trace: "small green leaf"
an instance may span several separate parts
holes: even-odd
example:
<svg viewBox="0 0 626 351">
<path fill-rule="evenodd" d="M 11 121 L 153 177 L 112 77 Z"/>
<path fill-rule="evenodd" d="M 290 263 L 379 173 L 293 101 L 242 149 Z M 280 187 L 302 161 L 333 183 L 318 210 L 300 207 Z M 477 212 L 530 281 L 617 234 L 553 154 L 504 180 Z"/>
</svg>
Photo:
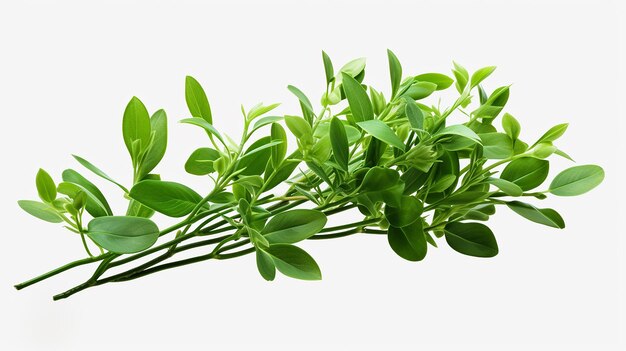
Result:
<svg viewBox="0 0 626 351">
<path fill-rule="evenodd" d="M 343 124 L 337 117 L 332 117 L 330 124 L 330 139 L 334 157 L 337 163 L 344 171 L 348 172 L 349 154 L 349 149 L 348 140 L 345 128 Z"/>
<path fill-rule="evenodd" d="M 529 204 L 518 201 L 510 201 L 512 202 L 507 202 L 507 206 L 512 210 L 521 216 L 533 222 L 545 225 L 552 227 L 561 229 L 565 227 L 565 224 L 563 219 L 555 210 L 547 208 L 541 209 L 535 207 Z"/>
<path fill-rule="evenodd" d="M 130 192 L 130 197 L 144 205 L 156 211 L 171 217 L 181 217 L 190 213 L 202 199 L 200 195 L 190 188 L 182 184 L 167 181 L 153 180 L 143 180 L 134 185 Z"/>
<path fill-rule="evenodd" d="M 434 137 L 437 137 L 451 135 L 456 135 L 470 140 L 476 143 L 481 144 L 482 142 L 480 137 L 473 130 L 468 127 L 464 125 L 453 125 L 446 127 L 440 131 L 436 133 Z"/>
<path fill-rule="evenodd" d="M 191 154 L 185 164 L 185 170 L 189 173 L 195 175 L 206 175 L 214 172 L 213 162 L 219 158 L 220 154 L 218 151 L 211 148 L 198 148 Z"/>
<path fill-rule="evenodd" d="M 513 141 L 517 140 L 520 134 L 521 128 L 520 124 L 511 114 L 507 113 L 506 112 L 503 116 L 502 121 L 502 126 L 506 133 Z"/>
<path fill-rule="evenodd" d="M 106 215 L 113 215 L 112 211 L 105 197 L 101 191 L 92 183 L 84 177 L 79 173 L 71 169 L 68 169 L 62 172 L 62 179 L 66 182 L 74 183 L 80 186 L 86 190 L 91 196 L 87 195 L 87 210 L 90 214 L 94 215 L 94 206 L 101 206 L 104 208 Z M 89 199 L 93 196 L 93 197 L 97 198 L 97 202 Z"/>
<path fill-rule="evenodd" d="M 511 161 L 505 168 L 499 178 L 509 181 L 518 185 L 522 190 L 526 191 L 534 189 L 543 183 L 547 177 L 549 172 L 549 162 L 547 161 L 528 157 L 524 157 Z"/>
<path fill-rule="evenodd" d="M 575 196 L 583 194 L 591 190 L 600 184 L 603 180 L 605 175 L 603 169 L 596 165 L 582 165 L 569 168 L 559 173 L 552 181 L 549 188 L 550 193 L 559 196 Z"/>
<path fill-rule="evenodd" d="M 161 109 L 154 113 L 150 120 L 151 129 L 154 134 L 154 136 L 147 152 L 141 163 L 139 170 L 139 179 L 141 179 L 148 174 L 157 166 L 164 156 L 167 146 L 167 117 L 165 111 Z"/>
<path fill-rule="evenodd" d="M 523 192 L 522 188 L 518 185 L 510 181 L 498 178 L 489 178 L 488 181 L 491 185 L 492 184 L 508 195 L 517 197 L 518 196 L 522 196 Z"/>
<path fill-rule="evenodd" d="M 423 130 L 424 128 L 424 116 L 422 111 L 417 104 L 413 101 L 407 99 L 405 109 L 405 113 L 412 129 Z"/>
<path fill-rule="evenodd" d="M 240 159 L 236 170 L 242 170 L 240 174 L 243 175 L 259 175 L 263 173 L 271 157 L 271 150 L 267 145 L 271 143 L 270 135 L 257 140 L 253 143 L 245 150 L 244 155 L 255 155 L 252 157 L 244 157 Z M 255 152 L 256 149 L 259 152 Z"/>
<path fill-rule="evenodd" d="M 436 84 L 430 82 L 426 82 L 422 81 L 423 82 L 417 82 L 412 84 L 402 95 L 407 96 L 414 100 L 419 100 L 427 97 L 431 95 L 437 88 Z"/>
<path fill-rule="evenodd" d="M 330 84 L 334 78 L 334 74 L 332 62 L 329 56 L 323 51 L 322 50 L 322 54 L 325 72 L 326 80 L 327 85 L 331 85 Z"/>
<path fill-rule="evenodd" d="M 568 127 L 568 123 L 563 123 L 565 124 L 560 124 L 555 126 L 551 128 L 539 138 L 537 142 L 533 145 L 537 145 L 541 143 L 549 143 L 553 142 L 559 138 L 564 134 Z"/>
<path fill-rule="evenodd" d="M 402 68 L 401 64 L 396 56 L 392 51 L 388 49 L 387 51 L 388 57 L 391 82 L 392 89 L 391 98 L 392 99 L 395 97 L 399 87 L 402 79 Z"/>
<path fill-rule="evenodd" d="M 263 117 L 257 120 L 249 134 L 253 133 L 253 132 L 262 127 L 279 121 L 283 119 L 283 117 L 281 116 L 266 116 L 268 117 Z"/>
<path fill-rule="evenodd" d="M 55 223 L 59 223 L 64 222 L 60 215 L 56 212 L 52 206 L 47 204 L 36 201 L 28 200 L 19 200 L 18 205 L 26 212 L 35 217 L 48 222 Z"/>
<path fill-rule="evenodd" d="M 272 281 L 275 279 L 276 271 L 276 267 L 272 258 L 268 253 L 258 247 L 256 250 L 256 261 L 258 270 L 261 275 L 264 279 L 268 281 Z"/>
<path fill-rule="evenodd" d="M 454 68 L 452 70 L 456 80 L 456 87 L 459 93 L 463 92 L 469 80 L 469 74 L 467 70 L 456 62 L 453 61 Z"/>
<path fill-rule="evenodd" d="M 456 251 L 466 255 L 478 257 L 492 257 L 497 255 L 498 251 L 497 243 L 492 231 L 486 226 L 482 224 L 470 222 L 466 223 L 460 222 L 447 223 L 444 230 L 447 243 Z"/>
<path fill-rule="evenodd" d="M 116 185 L 126 193 L 128 193 L 129 192 L 127 188 L 122 185 L 114 180 L 109 176 L 97 167 L 86 160 L 76 155 L 72 155 L 78 162 L 86 168 L 102 178 Z"/>
<path fill-rule="evenodd" d="M 312 105 L 310 101 L 306 95 L 299 89 L 294 86 L 290 85 L 286 88 L 291 92 L 297 97 L 301 104 L 302 110 L 307 112 L 313 115 L 314 115 L 314 113 Z"/>
<path fill-rule="evenodd" d="M 109 216 L 96 218 L 89 222 L 87 234 L 92 240 L 100 246 L 114 253 L 125 254 L 138 252 L 149 248 L 155 243 L 159 236 L 159 228 L 150 220 L 145 218 L 125 216 Z"/>
<path fill-rule="evenodd" d="M 372 105 L 366 92 L 359 82 L 358 82 L 348 74 L 343 73 L 343 85 L 353 118 L 357 122 L 372 120 L 374 116 Z"/>
<path fill-rule="evenodd" d="M 307 280 L 321 280 L 321 272 L 315 260 L 305 251 L 295 246 L 287 244 L 274 244 L 264 251 L 271 256 L 278 271 L 287 276 L 298 279 Z"/>
<path fill-rule="evenodd" d="M 261 232 L 271 244 L 278 243 L 295 243 L 306 239 L 319 232 L 323 228 L 327 221 L 326 217 L 322 212 L 315 210 L 301 209 L 297 209 L 279 213 L 271 218 Z"/>
<path fill-rule="evenodd" d="M 191 118 L 187 118 L 180 121 L 178 122 L 183 123 L 194 125 L 195 125 L 204 129 L 207 133 L 207 134 L 216 136 L 223 144 L 225 142 L 224 141 L 221 135 L 214 126 L 205 120 L 201 118 L 195 117 Z"/>
<path fill-rule="evenodd" d="M 357 122 L 357 125 L 367 132 L 367 133 L 376 138 L 401 150 L 405 150 L 405 146 L 403 142 L 387 124 L 380 120 L 376 120 L 372 119 L 372 120 Z"/>
<path fill-rule="evenodd" d="M 279 142 L 278 144 L 274 144 L 271 148 L 271 160 L 274 167 L 278 167 L 280 163 L 284 160 L 286 154 L 287 148 L 287 137 L 284 129 L 281 125 L 277 123 L 273 123 L 271 127 L 271 142 Z"/>
<path fill-rule="evenodd" d="M 185 98 L 187 105 L 192 117 L 198 117 L 204 119 L 207 123 L 212 124 L 212 115 L 210 105 L 206 93 L 198 81 L 191 76 L 187 76 L 185 82 Z"/>
<path fill-rule="evenodd" d="M 255 106 L 248 112 L 247 117 L 246 117 L 248 121 L 251 121 L 273 110 L 279 106 L 280 106 L 280 103 L 277 103 L 266 106 L 262 104 L 259 104 Z"/>
<path fill-rule="evenodd" d="M 53 180 L 49 174 L 43 169 L 39 169 L 39 170 L 36 176 L 36 187 L 40 198 L 45 202 L 50 203 L 55 200 L 57 195 L 56 186 Z"/>
<path fill-rule="evenodd" d="M 145 106 L 137 97 L 133 97 L 127 105 L 123 117 L 123 138 L 126 146 L 135 165 L 139 162 L 136 158 L 137 150 L 133 150 L 133 143 L 137 141 L 141 146 L 140 152 L 141 151 L 148 147 L 151 139 L 151 133 L 150 116 Z"/>
<path fill-rule="evenodd" d="M 286 124 L 289 129 L 297 139 L 302 140 L 312 140 L 312 130 L 310 125 L 302 118 L 295 116 L 285 116 L 284 118 Z"/>
<path fill-rule="evenodd" d="M 436 90 L 443 90 L 448 88 L 454 83 L 453 79 L 443 74 L 437 73 L 428 73 L 424 74 L 421 74 L 413 78 L 417 81 L 423 81 L 432 83 L 437 85 Z"/>
<path fill-rule="evenodd" d="M 401 257 L 410 261 L 421 261 L 426 256 L 427 250 L 427 241 L 422 226 L 422 220 L 420 218 L 411 224 L 401 228 L 389 227 L 387 236 L 390 247 Z"/>
<path fill-rule="evenodd" d="M 471 76 L 471 88 L 475 87 L 479 84 L 490 75 L 491 75 L 496 68 L 495 66 L 490 66 L 479 69 Z"/>
</svg>

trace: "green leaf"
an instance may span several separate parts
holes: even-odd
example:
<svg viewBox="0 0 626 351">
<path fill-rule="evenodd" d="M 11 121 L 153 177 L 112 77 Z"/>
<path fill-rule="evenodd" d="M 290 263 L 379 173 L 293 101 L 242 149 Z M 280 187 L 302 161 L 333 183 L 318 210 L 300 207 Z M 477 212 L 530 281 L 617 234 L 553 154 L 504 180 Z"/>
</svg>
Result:
<svg viewBox="0 0 626 351">
<path fill-rule="evenodd" d="M 549 143 L 553 142 L 559 138 L 564 134 L 568 127 L 568 123 L 563 123 L 565 124 L 560 124 L 555 126 L 551 128 L 539 138 L 537 142 L 533 145 L 537 145 L 541 143 Z"/>
<path fill-rule="evenodd" d="M 543 183 L 547 177 L 549 172 L 549 162 L 547 161 L 528 157 L 524 157 L 511 161 L 505 168 L 499 178 L 509 181 L 518 185 L 522 190 L 527 191 L 534 189 Z"/>
<path fill-rule="evenodd" d="M 198 148 L 190 155 L 184 166 L 186 171 L 187 172 L 194 175 L 206 175 L 214 172 L 213 162 L 219 158 L 220 154 L 218 151 L 211 148 Z"/>
<path fill-rule="evenodd" d="M 307 280 L 321 280 L 321 272 L 315 260 L 305 251 L 295 246 L 287 244 L 274 244 L 264 251 L 271 256 L 278 271 L 287 276 L 298 279 Z"/>
<path fill-rule="evenodd" d="M 484 134 L 480 134 L 483 146 L 483 156 L 489 159 L 505 159 L 511 156 L 513 152 L 513 142 L 509 136 L 503 133 L 486 133 Z"/>
<path fill-rule="evenodd" d="M 150 119 L 151 129 L 154 134 L 154 137 L 139 169 L 139 179 L 143 179 L 144 176 L 148 174 L 157 166 L 164 156 L 167 146 L 167 117 L 165 111 L 161 109 L 154 113 Z"/>
<path fill-rule="evenodd" d="M 400 206 L 397 207 L 385 206 L 385 217 L 391 226 L 399 228 L 405 227 L 421 219 L 421 216 L 423 208 L 423 204 L 418 199 L 413 196 L 408 196 L 406 195 L 401 197 Z"/>
<path fill-rule="evenodd" d="M 520 123 L 510 114 L 506 112 L 503 116 L 502 121 L 502 126 L 508 136 L 514 141 L 516 141 L 520 135 L 521 129 Z"/>
<path fill-rule="evenodd" d="M 443 74 L 437 73 L 426 73 L 418 75 L 414 79 L 417 81 L 423 81 L 432 83 L 437 85 L 436 90 L 443 90 L 448 88 L 454 83 L 453 79 Z"/>
<path fill-rule="evenodd" d="M 424 116 L 422 111 L 417 104 L 413 101 L 407 99 L 405 109 L 405 113 L 411 126 L 411 128 L 419 130 L 424 130 Z"/>
<path fill-rule="evenodd" d="M 373 120 L 374 116 L 372 105 L 366 92 L 359 82 L 358 82 L 348 74 L 343 73 L 343 86 L 350 108 L 353 117 L 356 122 L 360 122 L 364 121 Z"/>
<path fill-rule="evenodd" d="M 337 163 L 344 171 L 348 172 L 349 154 L 349 148 L 347 135 L 343 123 L 336 117 L 332 117 L 330 124 L 330 139 L 334 157 Z"/>
<path fill-rule="evenodd" d="M 522 196 L 523 192 L 522 188 L 518 185 L 510 181 L 498 178 L 489 178 L 488 183 L 492 184 L 508 195 L 517 197 L 518 196 Z"/>
<path fill-rule="evenodd" d="M 174 182 L 155 180 L 143 180 L 134 185 L 130 192 L 130 197 L 144 205 L 156 211 L 171 217 L 181 217 L 189 214 L 202 199 L 200 195 L 185 185 Z"/>
<path fill-rule="evenodd" d="M 185 98 L 187 105 L 192 117 L 198 117 L 204 119 L 207 123 L 212 124 L 212 115 L 210 105 L 206 93 L 198 81 L 191 76 L 187 76 L 185 83 Z"/>
<path fill-rule="evenodd" d="M 86 168 L 102 178 L 116 185 L 126 193 L 128 193 L 129 192 L 127 188 L 122 185 L 114 180 L 109 176 L 97 167 L 86 160 L 76 155 L 72 155 L 78 162 Z"/>
<path fill-rule="evenodd" d="M 403 226 L 402 228 L 389 227 L 387 236 L 390 247 L 401 257 L 410 261 L 420 261 L 426 256 L 427 250 L 427 241 L 422 226 L 422 220 L 420 219 L 407 226 Z"/>
<path fill-rule="evenodd" d="M 88 190 L 80 185 L 68 182 L 61 182 L 58 186 L 58 192 L 66 195 L 73 199 L 74 199 L 82 193 L 86 195 L 88 199 L 87 204 L 87 208 L 88 213 L 95 217 L 99 217 L 112 215 L 112 213 L 108 212 L 103 203 L 93 194 Z"/>
<path fill-rule="evenodd" d="M 414 100 L 419 100 L 427 97 L 431 95 L 437 89 L 437 85 L 433 83 L 427 82 L 416 82 L 411 85 L 402 95 L 407 96 Z"/>
<path fill-rule="evenodd" d="M 301 209 L 297 209 L 279 213 L 272 217 L 261 232 L 271 244 L 280 243 L 295 243 L 306 239 L 314 235 L 324 228 L 327 221 L 326 217 L 322 212 L 315 210 Z"/>
<path fill-rule="evenodd" d="M 290 85 L 286 88 L 291 92 L 297 97 L 300 102 L 303 109 L 304 110 L 309 113 L 313 115 L 314 115 L 314 113 L 312 105 L 310 101 L 307 97 L 301 90 L 294 86 Z"/>
<path fill-rule="evenodd" d="M 392 51 L 388 49 L 387 51 L 388 57 L 391 82 L 392 89 L 391 98 L 392 99 L 395 97 L 401 82 L 402 78 L 402 67 L 397 57 Z"/>
<path fill-rule="evenodd" d="M 356 77 L 362 73 L 365 68 L 366 64 L 366 59 L 364 58 L 358 58 L 353 60 L 352 60 L 347 63 L 341 68 L 339 72 L 347 74 L 352 77 Z M 342 79 L 342 75 L 341 74 L 336 78 Z"/>
<path fill-rule="evenodd" d="M 62 174 L 62 179 L 66 182 L 74 183 L 80 186 L 85 190 L 91 195 L 97 199 L 99 204 L 95 203 L 90 198 L 91 196 L 87 195 L 87 210 L 90 214 L 94 215 L 91 207 L 95 205 L 101 205 L 104 209 L 107 215 L 113 215 L 111 208 L 108 203 L 103 193 L 99 190 L 100 189 L 79 173 L 72 169 L 66 169 Z"/>
<path fill-rule="evenodd" d="M 563 219 L 555 210 L 547 208 L 541 209 L 535 207 L 529 204 L 518 201 L 510 201 L 512 202 L 507 202 L 507 206 L 512 210 L 521 216 L 533 222 L 545 225 L 552 227 L 561 229 L 565 227 L 565 224 Z"/>
<path fill-rule="evenodd" d="M 312 135 L 313 135 L 311 127 L 304 119 L 296 116 L 286 116 L 284 117 L 286 125 L 289 129 L 297 139 L 302 140 L 310 140 L 312 143 Z"/>
<path fill-rule="evenodd" d="M 258 247 L 256 250 L 256 261 L 258 270 L 261 275 L 264 279 L 268 281 L 272 281 L 275 279 L 276 271 L 276 267 L 272 258 L 268 253 Z"/>
<path fill-rule="evenodd" d="M 271 123 L 277 122 L 283 119 L 283 117 L 281 116 L 268 116 L 260 118 L 256 121 L 252 129 L 249 134 L 253 133 L 253 132 L 262 127 L 266 125 L 273 124 Z"/>
<path fill-rule="evenodd" d="M 479 84 L 490 75 L 491 75 L 496 68 L 495 66 L 490 66 L 479 69 L 471 76 L 471 88 L 475 87 Z"/>
<path fill-rule="evenodd" d="M 278 144 L 274 144 L 271 148 L 271 159 L 272 163 L 276 168 L 284 159 L 286 154 L 287 148 L 287 137 L 284 129 L 281 125 L 277 123 L 273 123 L 271 129 L 271 138 L 272 142 L 278 142 Z"/>
<path fill-rule="evenodd" d="M 473 223 L 454 222 L 446 224 L 444 232 L 447 243 L 456 251 L 466 255 L 478 257 L 492 257 L 497 255 L 498 251 L 497 243 L 492 231 L 486 226 L 480 223 Z"/>
<path fill-rule="evenodd" d="M 250 145 L 242 155 L 252 155 L 254 156 L 240 158 L 237 166 L 237 170 L 244 170 L 239 174 L 244 175 L 259 175 L 263 173 L 271 157 L 271 150 L 270 148 L 272 144 L 270 135 L 265 137 L 261 138 Z"/>
<path fill-rule="evenodd" d="M 159 230 L 155 223 L 150 220 L 145 218 L 125 216 L 110 216 L 95 218 L 89 222 L 87 234 L 95 243 L 109 251 L 120 254 L 124 254 L 135 253 L 150 248 L 157 240 L 159 236 Z"/>
<path fill-rule="evenodd" d="M 332 62 L 329 56 L 323 51 L 322 50 L 322 54 L 325 72 L 326 80 L 327 85 L 331 85 L 330 84 L 334 78 L 334 74 Z"/>
<path fill-rule="evenodd" d="M 454 69 L 452 69 L 452 71 L 455 77 L 456 81 L 456 87 L 459 93 L 463 92 L 469 80 L 469 74 L 467 70 L 463 67 L 457 63 L 453 61 Z"/>
<path fill-rule="evenodd" d="M 132 144 L 138 140 L 140 146 L 139 152 L 145 150 L 149 145 L 151 138 L 151 133 L 150 116 L 145 106 L 137 97 L 133 97 L 127 105 L 123 117 L 123 138 L 126 146 L 130 154 L 134 164 L 138 163 L 136 149 L 134 153 Z"/>
<path fill-rule="evenodd" d="M 597 186 L 603 181 L 605 174 L 603 169 L 596 165 L 582 165 L 569 168 L 559 173 L 552 181 L 549 188 L 550 193 L 559 196 L 575 196 L 583 194 L 591 190 Z"/>
<path fill-rule="evenodd" d="M 18 205 L 26 212 L 35 217 L 48 222 L 55 223 L 60 223 L 64 221 L 61 217 L 54 209 L 51 205 L 43 203 L 37 201 L 27 200 L 19 200 Z"/>
<path fill-rule="evenodd" d="M 194 125 L 195 125 L 204 129 L 209 135 L 213 135 L 217 137 L 223 144 L 225 142 L 224 141 L 220 133 L 214 127 L 214 126 L 205 120 L 201 118 L 195 117 L 191 118 L 187 118 L 180 121 L 178 122 L 183 123 Z"/>
<path fill-rule="evenodd" d="M 50 203 L 55 200 L 57 195 L 56 186 L 53 180 L 49 174 L 43 169 L 39 169 L 39 170 L 36 176 L 36 187 L 40 198 L 45 202 Z"/>
<path fill-rule="evenodd" d="M 376 120 L 372 119 L 372 120 L 357 122 L 357 125 L 367 132 L 367 133 L 376 138 L 401 150 L 405 150 L 405 146 L 403 142 L 387 124 L 380 120 Z"/>
<path fill-rule="evenodd" d="M 473 130 L 468 127 L 464 125 L 453 125 L 446 127 L 440 131 L 436 133 L 434 137 L 438 137 L 450 135 L 456 135 L 470 140 L 476 143 L 481 144 L 482 142 L 481 138 Z"/>
<path fill-rule="evenodd" d="M 280 106 L 280 103 L 277 103 L 266 106 L 262 104 L 259 104 L 255 106 L 248 112 L 247 117 L 246 117 L 248 121 L 251 121 L 260 116 L 273 110 L 279 106 Z"/>
</svg>

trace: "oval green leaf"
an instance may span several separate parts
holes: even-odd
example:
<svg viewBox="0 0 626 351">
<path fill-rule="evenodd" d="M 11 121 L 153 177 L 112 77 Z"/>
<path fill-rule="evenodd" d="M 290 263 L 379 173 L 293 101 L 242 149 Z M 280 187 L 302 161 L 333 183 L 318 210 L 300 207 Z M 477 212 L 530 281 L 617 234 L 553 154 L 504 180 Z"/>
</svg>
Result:
<svg viewBox="0 0 626 351">
<path fill-rule="evenodd" d="M 26 212 L 35 217 L 48 222 L 55 223 L 60 223 L 64 221 L 59 214 L 55 211 L 53 207 L 47 204 L 36 201 L 30 200 L 19 200 L 18 205 Z"/>
<path fill-rule="evenodd" d="M 555 210 L 547 208 L 541 209 L 535 207 L 529 204 L 518 201 L 512 201 L 507 203 L 507 206 L 512 210 L 521 216 L 531 221 L 548 226 L 561 229 L 565 227 L 564 219 Z"/>
<path fill-rule="evenodd" d="M 130 197 L 144 205 L 156 211 L 171 217 L 181 217 L 189 214 L 202 199 L 200 195 L 190 188 L 184 185 L 175 182 L 155 180 L 145 180 L 136 184 L 130 191 Z"/>
<path fill-rule="evenodd" d="M 497 255 L 498 251 L 497 243 L 492 231 L 485 225 L 478 223 L 471 223 L 453 222 L 447 224 L 444 231 L 447 243 L 456 251 L 466 255 L 478 257 L 492 257 Z"/>
<path fill-rule="evenodd" d="M 271 256 L 278 271 L 285 275 L 296 279 L 307 280 L 321 280 L 321 272 L 319 267 L 313 258 L 305 251 L 295 246 L 287 244 L 274 244 L 264 251 Z"/>
<path fill-rule="evenodd" d="M 603 169 L 596 165 L 582 165 L 580 166 L 575 166 L 567 169 L 558 174 L 553 180 L 550 185 L 549 190 L 552 194 L 559 196 L 575 196 L 583 194 L 591 190 L 597 186 L 603 181 L 605 174 Z"/>
<path fill-rule="evenodd" d="M 371 120 L 357 122 L 357 125 L 367 132 L 367 133 L 376 138 L 401 150 L 405 150 L 405 146 L 403 142 L 389 126 L 382 121 L 373 119 Z"/>
<path fill-rule="evenodd" d="M 549 161 L 527 157 L 524 157 L 512 161 L 506 166 L 500 176 L 500 178 L 509 181 L 518 185 L 522 190 L 526 191 L 534 189 L 543 183 L 547 177 L 549 172 Z"/>
<path fill-rule="evenodd" d="M 427 255 L 427 244 L 426 237 L 423 231 L 422 220 L 420 219 L 407 226 L 401 228 L 393 227 L 389 227 L 387 236 L 390 247 L 401 257 L 410 261 L 420 261 Z"/>
<path fill-rule="evenodd" d="M 123 216 L 109 216 L 96 218 L 89 222 L 87 234 L 95 243 L 109 251 L 121 254 L 127 254 L 142 251 L 152 246 L 157 240 L 159 236 L 159 230 L 155 223 L 146 218 Z"/>
<path fill-rule="evenodd" d="M 327 221 L 326 216 L 321 212 L 316 210 L 298 209 L 280 213 L 271 218 L 261 232 L 270 243 L 295 243 L 306 239 L 314 235 L 324 228 Z"/>
</svg>

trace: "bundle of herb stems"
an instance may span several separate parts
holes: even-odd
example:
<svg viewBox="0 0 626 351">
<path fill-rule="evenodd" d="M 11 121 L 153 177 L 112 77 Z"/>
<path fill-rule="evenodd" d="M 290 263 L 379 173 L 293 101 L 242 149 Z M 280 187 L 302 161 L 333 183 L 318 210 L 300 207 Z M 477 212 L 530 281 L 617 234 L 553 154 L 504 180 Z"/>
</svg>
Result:
<svg viewBox="0 0 626 351">
<path fill-rule="evenodd" d="M 205 197 L 181 183 L 163 180 L 152 172 L 162 159 L 167 145 L 167 115 L 160 109 L 151 116 L 139 98 L 133 97 L 123 113 L 123 136 L 133 166 L 133 183 L 129 190 L 86 159 L 74 156 L 80 164 L 98 176 L 117 185 L 129 202 L 125 216 L 114 215 L 105 197 L 95 184 L 73 169 L 66 169 L 59 184 L 41 168 L 36 177 L 36 186 L 41 201 L 19 200 L 20 207 L 30 214 L 47 222 L 60 223 L 79 236 L 88 256 L 14 286 L 19 290 L 78 266 L 94 264 L 96 270 L 85 282 L 54 296 L 54 300 L 66 298 L 89 287 L 135 279 L 164 270 L 208 260 L 224 260 L 255 253 L 258 271 L 265 280 L 274 280 L 277 270 L 289 277 L 308 280 L 322 279 L 319 267 L 310 255 L 294 244 L 303 240 L 333 239 L 358 234 L 384 235 L 393 251 L 406 260 L 419 261 L 426 256 L 428 245 L 438 247 L 436 239 L 444 237 L 449 247 L 463 254 L 478 257 L 493 257 L 499 252 L 494 234 L 484 223 L 496 212 L 496 205 L 504 206 L 530 221 L 556 228 L 564 228 L 564 219 L 553 209 L 536 207 L 519 199 L 544 200 L 548 195 L 571 196 L 583 194 L 600 184 L 605 176 L 601 167 L 593 165 L 574 166 L 559 173 L 545 190 L 535 191 L 548 177 L 550 155 L 572 158 L 553 144 L 565 132 L 567 123 L 552 127 L 530 146 L 520 139 L 521 125 L 507 112 L 501 118 L 502 132 L 493 124 L 508 102 L 509 86 L 499 87 L 488 95 L 481 84 L 496 68 L 487 66 L 472 73 L 454 62 L 453 77 L 435 72 L 403 77 L 399 59 L 388 50 L 391 90 L 389 102 L 382 93 L 364 84 L 365 59 L 352 60 L 335 73 L 330 57 L 323 53 L 326 90 L 321 99 L 322 110 L 316 114 L 308 97 L 294 85 L 287 88 L 299 99 L 301 115 L 267 115 L 279 106 L 258 104 L 247 111 L 242 107 L 244 130 L 238 144 L 215 128 L 209 101 L 201 85 L 192 76 L 186 79 L 185 98 L 192 117 L 180 121 L 204 129 L 210 146 L 195 150 L 185 164 L 186 172 L 212 180 L 212 186 Z M 425 105 L 422 100 L 454 85 L 460 95 L 448 109 Z M 329 227 L 327 217 L 350 210 L 357 215 L 354 222 Z M 183 220 L 162 230 L 150 219 L 155 212 Z M 297 149 L 287 156 L 288 136 L 282 122 L 296 139 Z M 452 125 L 447 119 L 456 112 L 467 115 L 467 122 Z M 177 254 L 194 249 L 201 254 L 178 259 Z M 269 127 L 269 135 L 254 139 L 264 127 Z M 285 193 L 276 195 L 276 187 L 286 182 Z M 468 110 L 477 100 L 472 94 L 478 94 L 478 107 Z"/>
</svg>

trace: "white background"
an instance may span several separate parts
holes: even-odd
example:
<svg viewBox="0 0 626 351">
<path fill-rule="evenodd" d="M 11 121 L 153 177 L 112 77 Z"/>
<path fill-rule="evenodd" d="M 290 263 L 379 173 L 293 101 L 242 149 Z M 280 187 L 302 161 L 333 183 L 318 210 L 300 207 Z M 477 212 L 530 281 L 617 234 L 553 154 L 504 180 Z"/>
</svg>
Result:
<svg viewBox="0 0 626 351">
<path fill-rule="evenodd" d="M 331 349 L 396 349 L 617 350 L 624 343 L 624 210 L 623 201 L 624 61 L 624 8 L 615 1 L 406 1 L 231 2 L 219 4 L 196 1 L 112 1 L 93 4 L 82 1 L 16 1 L 0 5 L 0 72 L 2 228 L 0 295 L 0 350 L 98 350 L 117 345 L 118 349 L 206 349 L 223 344 L 226 350 L 296 346 L 305 349 L 325 344 Z M 112 284 L 88 290 L 58 303 L 50 297 L 87 279 L 91 268 L 74 270 L 17 293 L 11 285 L 84 255 L 79 239 L 60 227 L 31 218 L 16 206 L 17 199 L 36 199 L 34 175 L 41 166 L 58 179 L 67 166 L 83 171 L 70 157 L 71 152 L 84 156 L 124 182 L 129 182 L 129 160 L 120 134 L 123 106 L 135 94 L 153 111 L 165 107 L 170 120 L 170 148 L 158 171 L 167 179 L 189 183 L 200 192 L 208 191 L 208 181 L 185 174 L 182 165 L 191 151 L 207 142 L 200 131 L 174 122 L 188 116 L 184 101 L 184 76 L 191 73 L 204 85 L 211 102 L 217 127 L 235 137 L 241 125 L 239 104 L 282 102 L 279 113 L 298 113 L 298 106 L 285 86 L 295 84 L 317 101 L 324 83 L 320 50 L 327 50 L 337 68 L 351 58 L 368 57 L 367 82 L 389 94 L 385 48 L 393 49 L 402 62 L 406 74 L 449 71 L 453 59 L 472 70 L 491 64 L 500 67 L 485 85 L 488 90 L 513 82 L 507 109 L 523 123 L 522 137 L 531 142 L 556 123 L 570 122 L 570 128 L 558 144 L 581 164 L 596 163 L 606 168 L 606 181 L 593 192 L 577 198 L 548 198 L 540 206 L 558 208 L 568 224 L 562 231 L 530 223 L 502 208 L 490 223 L 499 241 L 500 255 L 490 260 L 457 255 L 442 241 L 421 264 L 401 260 L 389 249 L 384 237 L 355 237 L 302 244 L 319 262 L 325 279 L 318 283 L 280 278 L 269 284 L 258 276 L 252 255 L 231 261 L 207 262 L 153 275 L 130 283 Z M 125 202 L 115 187 L 96 180 L 119 212 Z M 559 159 L 552 164 L 551 177 L 569 164 Z M 446 95 L 441 104 L 452 103 Z"/>
</svg>

